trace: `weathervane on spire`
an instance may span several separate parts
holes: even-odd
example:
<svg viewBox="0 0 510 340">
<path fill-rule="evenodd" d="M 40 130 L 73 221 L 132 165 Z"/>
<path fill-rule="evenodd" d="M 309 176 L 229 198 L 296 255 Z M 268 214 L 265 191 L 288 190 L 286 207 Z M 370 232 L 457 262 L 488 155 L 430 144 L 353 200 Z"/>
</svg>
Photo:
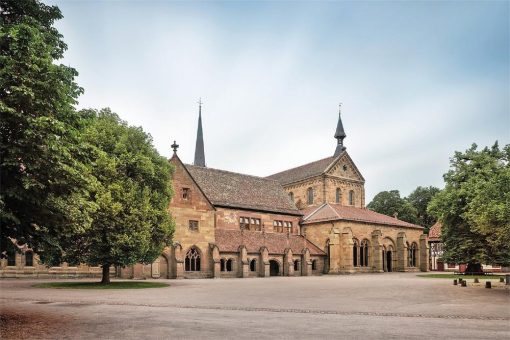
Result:
<svg viewBox="0 0 510 340">
<path fill-rule="evenodd" d="M 339 113 L 341 116 L 341 109 L 343 104 L 341 101 L 339 104 Z"/>
<path fill-rule="evenodd" d="M 200 97 L 198 102 L 197 103 L 199 104 L 199 108 L 200 110 L 203 103 L 201 100 L 201 97 Z"/>
</svg>

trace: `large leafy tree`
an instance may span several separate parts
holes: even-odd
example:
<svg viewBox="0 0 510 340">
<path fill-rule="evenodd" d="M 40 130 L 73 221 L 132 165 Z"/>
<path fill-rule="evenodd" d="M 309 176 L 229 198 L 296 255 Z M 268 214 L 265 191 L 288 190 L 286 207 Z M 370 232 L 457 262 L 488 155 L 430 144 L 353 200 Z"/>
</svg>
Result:
<svg viewBox="0 0 510 340">
<path fill-rule="evenodd" d="M 396 216 L 400 219 L 408 222 L 417 224 L 419 221 L 417 217 L 417 212 L 416 208 L 411 205 L 405 198 L 401 198 L 400 194 L 398 190 L 393 190 L 389 191 L 383 191 L 377 194 L 373 199 L 367 206 L 368 209 L 390 216 Z"/>
<path fill-rule="evenodd" d="M 89 210 L 91 222 L 83 228 L 74 230 L 72 233 L 59 235 L 56 242 L 60 248 L 50 247 L 46 249 L 48 253 L 59 251 L 53 256 L 59 260 L 71 263 L 83 263 L 103 267 L 102 283 L 109 283 L 109 269 L 111 265 L 120 266 L 130 265 L 137 262 L 150 263 L 159 255 L 170 240 L 174 229 L 168 210 L 170 199 L 172 194 L 171 183 L 171 167 L 168 161 L 158 153 L 153 146 L 151 137 L 140 128 L 129 126 L 107 108 L 98 112 L 93 110 L 82 111 L 83 115 L 88 117 L 82 140 L 90 146 L 89 151 L 93 160 L 90 169 L 94 181 L 90 186 L 89 199 L 93 204 L 94 209 Z"/>
<path fill-rule="evenodd" d="M 89 184 L 87 164 L 87 154 L 81 146 L 80 135 L 83 119 L 73 108 L 82 90 L 74 80 L 78 73 L 72 68 L 55 62 L 62 57 L 66 47 L 59 32 L 53 27 L 54 22 L 63 16 L 57 7 L 45 5 L 35 0 L 0 0 L 0 133 L 1 137 L 0 152 L 0 220 L 1 226 L 0 253 L 12 246 L 11 237 L 21 244 L 27 242 L 36 250 L 41 242 L 48 242 L 47 236 L 53 234 L 59 228 L 78 228 L 88 223 L 87 212 L 89 205 L 83 193 Z"/>
<path fill-rule="evenodd" d="M 487 147 L 478 151 L 476 144 L 464 152 L 456 152 L 450 162 L 450 169 L 444 176 L 445 188 L 432 199 L 428 210 L 437 216 L 442 222 L 442 240 L 445 245 L 444 257 L 446 261 L 456 263 L 468 263 L 468 271 L 478 271 L 481 263 L 489 263 L 503 265 L 510 265 L 510 144 L 501 149 L 496 142 L 491 148 Z"/>
<path fill-rule="evenodd" d="M 431 186 L 425 187 L 418 186 L 406 199 L 417 211 L 418 224 L 425 227 L 425 232 L 428 232 L 429 228 L 436 222 L 436 218 L 432 215 L 427 212 L 428 205 L 432 199 L 440 190 L 439 188 Z"/>
</svg>

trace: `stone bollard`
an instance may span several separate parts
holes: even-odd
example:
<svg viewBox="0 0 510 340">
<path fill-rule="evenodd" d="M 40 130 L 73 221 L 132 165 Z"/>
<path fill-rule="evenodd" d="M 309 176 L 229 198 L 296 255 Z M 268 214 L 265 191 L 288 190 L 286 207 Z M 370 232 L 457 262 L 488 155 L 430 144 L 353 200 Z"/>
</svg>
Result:
<svg viewBox="0 0 510 340">
<path fill-rule="evenodd" d="M 486 281 L 485 286 L 485 288 L 491 288 L 491 281 Z"/>
<path fill-rule="evenodd" d="M 479 279 L 477 278 L 475 278 L 474 281 L 474 283 L 479 283 Z"/>
<path fill-rule="evenodd" d="M 510 276 L 508 273 L 506 276 L 506 285 L 510 285 Z"/>
<path fill-rule="evenodd" d="M 467 287 L 467 281 L 465 280 L 463 280 L 461 284 L 462 287 Z"/>
<path fill-rule="evenodd" d="M 463 280 L 464 279 L 460 278 L 458 280 L 459 284 L 462 284 Z"/>
<path fill-rule="evenodd" d="M 500 277 L 499 283 L 500 282 L 505 282 L 505 281 L 504 277 Z"/>
<path fill-rule="evenodd" d="M 453 285 L 458 285 L 457 279 L 454 279 L 453 281 Z"/>
</svg>

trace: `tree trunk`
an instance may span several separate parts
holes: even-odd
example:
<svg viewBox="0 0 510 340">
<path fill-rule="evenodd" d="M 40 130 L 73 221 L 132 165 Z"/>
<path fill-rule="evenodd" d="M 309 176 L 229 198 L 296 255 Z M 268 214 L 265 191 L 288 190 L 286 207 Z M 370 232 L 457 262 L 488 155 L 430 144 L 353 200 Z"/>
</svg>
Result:
<svg viewBox="0 0 510 340">
<path fill-rule="evenodd" d="M 109 284 L 110 282 L 110 265 L 108 264 L 103 264 L 102 267 L 102 277 L 101 284 Z"/>
</svg>

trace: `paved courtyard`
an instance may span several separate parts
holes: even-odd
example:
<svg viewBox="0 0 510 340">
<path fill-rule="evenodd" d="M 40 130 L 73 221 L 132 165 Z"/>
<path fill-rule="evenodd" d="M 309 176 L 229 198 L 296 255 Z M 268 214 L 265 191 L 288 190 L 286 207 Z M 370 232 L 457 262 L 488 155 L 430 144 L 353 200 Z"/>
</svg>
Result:
<svg viewBox="0 0 510 340">
<path fill-rule="evenodd" d="M 26 319 L 20 321 L 28 326 L 41 329 L 21 334 L 24 338 L 105 338 L 128 339 L 144 337 L 151 338 L 319 338 L 339 338 L 362 339 L 396 338 L 417 339 L 444 337 L 467 339 L 510 339 L 510 291 L 500 286 L 490 289 L 472 286 L 466 287 L 452 286 L 451 280 L 422 278 L 413 273 L 390 273 L 343 276 L 254 278 L 249 279 L 179 280 L 164 280 L 171 285 L 165 288 L 125 290 L 81 290 L 32 288 L 39 280 L 0 280 L 0 308 L 4 314 L 26 315 Z"/>
</svg>

